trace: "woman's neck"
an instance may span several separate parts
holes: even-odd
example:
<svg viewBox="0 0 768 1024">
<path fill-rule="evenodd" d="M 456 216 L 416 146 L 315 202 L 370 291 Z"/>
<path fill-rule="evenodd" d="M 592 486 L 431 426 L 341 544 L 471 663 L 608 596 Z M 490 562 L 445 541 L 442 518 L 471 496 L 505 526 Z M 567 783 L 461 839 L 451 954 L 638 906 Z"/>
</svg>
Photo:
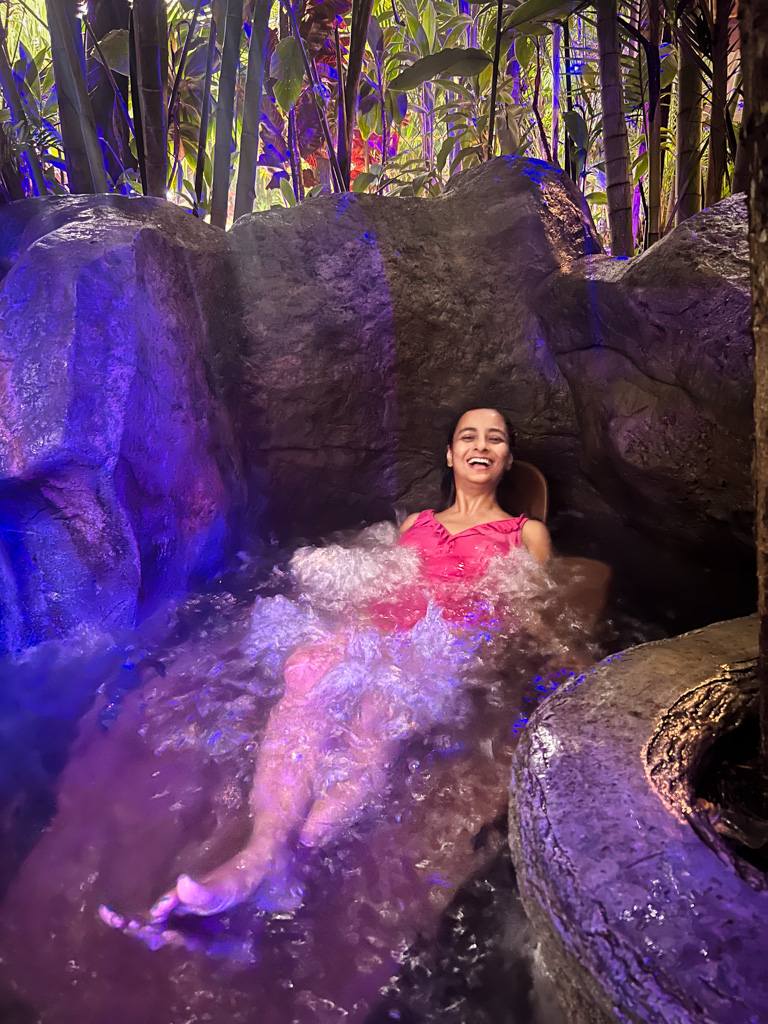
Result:
<svg viewBox="0 0 768 1024">
<path fill-rule="evenodd" d="M 500 511 L 495 492 L 482 491 L 475 493 L 468 492 L 463 488 L 457 491 L 454 504 L 447 510 L 463 518 L 483 518 L 490 514 Z"/>
</svg>

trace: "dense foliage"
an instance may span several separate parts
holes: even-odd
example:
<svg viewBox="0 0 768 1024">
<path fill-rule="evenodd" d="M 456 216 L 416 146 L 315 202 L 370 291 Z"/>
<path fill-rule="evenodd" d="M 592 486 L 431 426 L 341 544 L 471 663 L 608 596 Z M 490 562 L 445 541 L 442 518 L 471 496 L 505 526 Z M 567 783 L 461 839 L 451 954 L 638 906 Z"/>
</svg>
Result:
<svg viewBox="0 0 768 1024">
<path fill-rule="evenodd" d="M 306 201 L 324 190 L 438 196 L 451 174 L 499 154 L 525 154 L 557 163 L 573 178 L 592 206 L 598 227 L 614 254 L 626 255 L 653 242 L 675 222 L 739 186 L 740 74 L 734 0 L 597 0 L 500 0 L 488 3 L 447 0 L 267 0 L 86 0 L 4 0 L 0 5 L 0 83 L 5 101 L 0 147 L 0 187 L 6 199 L 47 192 L 115 191 L 164 195 L 221 225 L 251 209 Z"/>
</svg>

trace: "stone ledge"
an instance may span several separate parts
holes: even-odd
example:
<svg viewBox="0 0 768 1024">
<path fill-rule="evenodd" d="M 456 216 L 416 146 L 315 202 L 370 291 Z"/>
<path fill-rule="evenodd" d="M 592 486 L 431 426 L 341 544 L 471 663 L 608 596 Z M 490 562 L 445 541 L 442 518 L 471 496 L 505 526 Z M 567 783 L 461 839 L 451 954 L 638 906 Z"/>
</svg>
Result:
<svg viewBox="0 0 768 1024">
<path fill-rule="evenodd" d="M 680 756 L 697 758 L 719 733 L 732 726 L 754 696 L 753 688 L 738 681 L 758 648 L 755 616 L 717 624 L 670 640 L 644 645 L 613 657 L 545 702 L 524 734 L 514 760 L 510 814 L 510 841 L 525 908 L 541 942 L 543 955 L 573 1024 L 599 1024 L 619 1020 L 660 1024 L 760 1024 L 768 1019 L 768 934 L 768 895 L 742 876 L 715 841 L 708 843 L 691 827 L 689 795 L 680 778 Z M 697 694 L 703 701 L 700 715 L 692 713 Z M 736 698 L 742 684 L 743 702 Z"/>
</svg>

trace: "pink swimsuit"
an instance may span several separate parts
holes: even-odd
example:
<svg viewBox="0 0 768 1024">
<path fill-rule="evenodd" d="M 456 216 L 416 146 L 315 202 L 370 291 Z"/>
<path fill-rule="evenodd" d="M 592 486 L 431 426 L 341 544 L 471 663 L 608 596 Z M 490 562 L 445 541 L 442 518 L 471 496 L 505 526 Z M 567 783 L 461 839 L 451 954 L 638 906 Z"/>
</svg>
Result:
<svg viewBox="0 0 768 1024">
<path fill-rule="evenodd" d="M 434 510 L 425 510 L 418 515 L 414 523 L 399 539 L 399 545 L 414 547 L 420 552 L 423 566 L 423 585 L 398 594 L 389 601 L 380 601 L 368 608 L 368 616 L 374 625 L 385 631 L 412 629 L 427 613 L 430 597 L 440 606 L 445 619 L 456 624 L 464 620 L 468 612 L 465 587 L 456 585 L 475 582 L 485 574 L 492 558 L 497 555 L 505 555 L 522 546 L 521 531 L 528 517 L 523 516 L 476 525 L 453 535 L 435 518 Z M 287 660 L 284 671 L 289 694 L 306 694 L 322 676 L 343 661 L 345 644 L 343 637 L 334 637 L 325 642 L 297 649 Z"/>
<path fill-rule="evenodd" d="M 452 535 L 435 517 L 434 509 L 420 512 L 413 524 L 399 539 L 399 545 L 415 547 L 420 551 L 428 593 L 423 590 L 398 595 L 397 600 L 378 603 L 371 611 L 373 620 L 379 627 L 411 628 L 426 612 L 429 594 L 442 607 L 446 620 L 457 622 L 465 615 L 465 588 L 457 588 L 456 583 L 473 583 L 484 575 L 492 558 L 497 555 L 507 555 L 514 549 L 522 546 L 521 531 L 528 517 L 524 515 L 477 525 Z"/>
</svg>

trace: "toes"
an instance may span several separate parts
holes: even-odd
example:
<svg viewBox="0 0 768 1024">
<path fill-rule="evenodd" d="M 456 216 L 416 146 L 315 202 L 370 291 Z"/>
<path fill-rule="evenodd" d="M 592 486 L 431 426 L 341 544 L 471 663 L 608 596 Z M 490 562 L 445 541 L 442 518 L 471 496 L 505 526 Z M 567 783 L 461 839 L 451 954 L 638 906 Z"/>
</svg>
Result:
<svg viewBox="0 0 768 1024">
<path fill-rule="evenodd" d="M 100 905 L 98 909 L 98 915 L 103 922 L 110 927 L 116 929 L 123 929 L 126 923 L 125 918 L 118 914 L 106 905 Z"/>
<path fill-rule="evenodd" d="M 171 890 L 158 900 L 149 911 L 149 918 L 154 922 L 163 922 L 179 905 L 180 901 L 175 889 Z"/>
<path fill-rule="evenodd" d="M 176 889 L 181 905 L 180 909 L 187 912 L 203 916 L 215 914 L 229 908 L 235 902 L 226 895 L 216 892 L 197 882 L 187 875 L 183 874 L 178 877 Z"/>
</svg>

